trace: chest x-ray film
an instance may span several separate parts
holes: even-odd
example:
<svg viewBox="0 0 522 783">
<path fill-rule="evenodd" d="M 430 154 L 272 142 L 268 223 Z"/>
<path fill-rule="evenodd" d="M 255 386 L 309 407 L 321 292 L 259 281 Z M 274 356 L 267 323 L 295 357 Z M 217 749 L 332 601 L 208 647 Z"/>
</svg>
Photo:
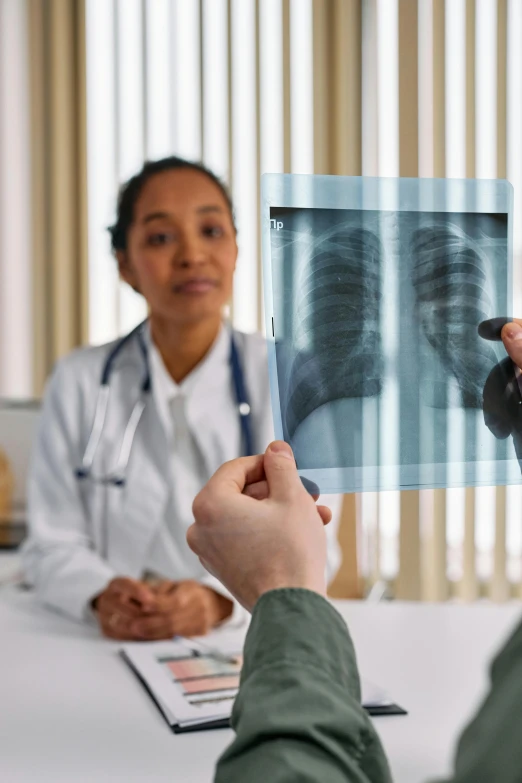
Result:
<svg viewBox="0 0 522 783">
<path fill-rule="evenodd" d="M 514 367 L 500 340 L 488 340 L 479 334 L 479 323 L 512 314 L 512 188 L 507 181 L 403 179 L 291 175 L 263 176 L 263 252 L 266 329 L 269 340 L 269 367 L 276 436 L 291 443 L 301 475 L 315 482 L 323 493 L 504 484 L 521 482 L 522 436 L 522 400 Z"/>
</svg>

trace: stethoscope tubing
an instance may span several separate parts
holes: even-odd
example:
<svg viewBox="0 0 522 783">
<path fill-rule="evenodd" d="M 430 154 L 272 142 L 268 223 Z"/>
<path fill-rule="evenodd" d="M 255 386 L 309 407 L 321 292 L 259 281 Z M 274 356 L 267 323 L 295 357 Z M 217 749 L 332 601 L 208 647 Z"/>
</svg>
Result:
<svg viewBox="0 0 522 783">
<path fill-rule="evenodd" d="M 89 479 L 97 483 L 122 487 L 126 485 L 126 473 L 137 428 L 145 409 L 152 385 L 148 353 L 143 334 L 147 319 L 117 342 L 106 359 L 102 370 L 93 423 L 84 454 L 79 468 L 75 469 L 74 474 L 77 479 L 82 481 Z M 135 336 L 138 340 L 143 359 L 144 371 L 140 389 L 140 396 L 133 408 L 124 432 L 117 462 L 113 470 L 105 475 L 95 476 L 93 472 L 94 461 L 104 430 L 110 394 L 110 380 L 115 362 L 121 351 Z M 244 454 L 249 455 L 255 454 L 251 420 L 251 409 L 248 399 L 243 369 L 234 337 L 231 332 L 230 341 L 230 363 L 235 397 L 241 426 Z"/>
</svg>

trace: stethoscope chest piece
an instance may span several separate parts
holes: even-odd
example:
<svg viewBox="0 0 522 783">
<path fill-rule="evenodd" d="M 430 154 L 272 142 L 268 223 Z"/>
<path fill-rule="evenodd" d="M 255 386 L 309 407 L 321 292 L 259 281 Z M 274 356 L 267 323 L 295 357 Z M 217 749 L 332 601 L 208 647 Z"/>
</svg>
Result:
<svg viewBox="0 0 522 783">
<path fill-rule="evenodd" d="M 239 413 L 241 417 L 245 417 L 249 415 L 251 411 L 250 405 L 246 402 L 241 402 L 238 407 Z"/>
</svg>

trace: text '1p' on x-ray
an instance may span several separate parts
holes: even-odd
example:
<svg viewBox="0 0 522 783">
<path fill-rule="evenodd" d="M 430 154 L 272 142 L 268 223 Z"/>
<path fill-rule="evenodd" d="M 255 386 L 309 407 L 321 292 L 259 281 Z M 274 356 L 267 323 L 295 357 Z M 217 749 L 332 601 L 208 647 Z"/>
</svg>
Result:
<svg viewBox="0 0 522 783">
<path fill-rule="evenodd" d="M 439 185 L 427 200 L 417 184 L 418 199 L 411 198 L 413 180 L 396 180 L 393 198 L 384 198 L 378 188 L 374 198 L 361 199 L 361 178 L 271 176 L 265 185 L 264 246 L 265 301 L 267 324 L 273 322 L 273 340 L 270 346 L 270 376 L 276 434 L 292 445 L 300 473 L 318 484 L 322 492 L 496 484 L 520 480 L 516 435 L 500 437 L 494 414 L 484 409 L 484 390 L 509 371 L 502 343 L 485 340 L 477 329 L 483 321 L 511 313 L 510 185 L 492 181 L 489 200 L 480 192 L 457 199 L 450 183 Z"/>
</svg>

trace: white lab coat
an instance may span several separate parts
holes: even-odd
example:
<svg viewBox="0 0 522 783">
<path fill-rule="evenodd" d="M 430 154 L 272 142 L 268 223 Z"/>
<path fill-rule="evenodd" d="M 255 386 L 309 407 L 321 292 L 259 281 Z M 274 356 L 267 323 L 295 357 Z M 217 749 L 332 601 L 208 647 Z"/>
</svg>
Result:
<svg viewBox="0 0 522 783">
<path fill-rule="evenodd" d="M 125 488 L 107 487 L 74 478 L 74 469 L 79 466 L 91 431 L 102 369 L 112 345 L 79 349 L 58 363 L 46 389 L 39 431 L 33 453 L 28 492 L 29 536 L 23 548 L 24 576 L 42 602 L 76 619 L 88 619 L 90 600 L 116 576 L 141 577 L 149 547 L 159 525 L 165 524 L 165 515 L 170 500 L 168 443 L 152 394 L 148 400 L 134 438 Z M 136 338 L 132 338 L 117 356 L 110 378 L 110 398 L 103 435 L 96 454 L 94 468 L 97 474 L 108 472 L 116 463 L 123 433 L 138 395 L 144 370 L 143 358 Z M 250 400 L 253 435 L 256 448 L 263 450 L 273 438 L 273 432 L 265 342 L 261 336 L 234 332 Z M 204 458 L 210 475 L 224 462 L 239 456 L 217 417 L 208 415 L 203 405 L 192 409 L 189 424 Z M 335 521 L 328 529 L 328 577 L 332 577 L 338 568 L 340 560 Z M 214 577 L 195 570 L 192 577 L 227 594 Z M 334 507 L 339 505 L 339 496 L 330 496 Z"/>
</svg>

